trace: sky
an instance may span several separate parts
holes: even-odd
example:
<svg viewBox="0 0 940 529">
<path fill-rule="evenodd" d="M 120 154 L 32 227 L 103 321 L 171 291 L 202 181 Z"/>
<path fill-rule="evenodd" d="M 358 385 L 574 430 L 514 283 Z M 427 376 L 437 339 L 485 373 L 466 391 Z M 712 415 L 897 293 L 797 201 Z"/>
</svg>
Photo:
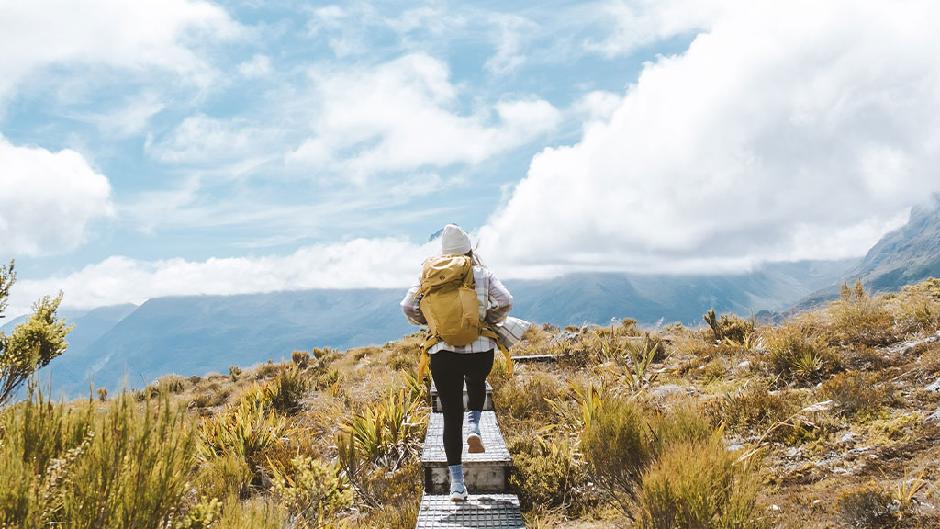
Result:
<svg viewBox="0 0 940 529">
<path fill-rule="evenodd" d="M 484 259 L 503 277 L 545 277 L 577 271 L 615 271 L 652 274 L 744 273 L 765 263 L 860 256 L 884 233 L 903 224 L 912 208 L 940 190 L 940 18 L 940 5 L 932 1 L 645 0 L 584 2 L 212 2 L 200 0 L 138 0 L 30 1 L 0 0 L 0 243 L 0 262 L 16 258 L 18 277 L 7 313 L 22 314 L 37 297 L 64 291 L 64 307 L 87 308 L 169 295 L 224 294 L 321 287 L 406 286 L 415 279 L 420 261 L 438 249 L 428 236 L 450 221 L 470 230 Z"/>
</svg>

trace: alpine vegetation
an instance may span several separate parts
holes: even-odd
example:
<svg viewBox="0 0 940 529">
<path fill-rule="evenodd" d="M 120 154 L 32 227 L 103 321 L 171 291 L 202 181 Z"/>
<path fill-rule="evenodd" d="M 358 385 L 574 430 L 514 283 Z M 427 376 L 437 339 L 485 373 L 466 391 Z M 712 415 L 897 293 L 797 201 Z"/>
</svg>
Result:
<svg viewBox="0 0 940 529">
<path fill-rule="evenodd" d="M 514 357 L 542 355 L 539 363 L 497 361 L 489 378 L 501 428 L 514 462 L 508 485 L 520 499 L 527 528 L 596 529 L 613 527 L 735 529 L 783 527 L 915 528 L 940 524 L 937 463 L 940 434 L 940 279 L 930 279 L 892 294 L 870 295 L 860 286 L 847 286 L 839 300 L 773 325 L 709 312 L 697 328 L 675 324 L 643 329 L 629 318 L 604 326 L 558 327 L 534 324 L 510 351 Z M 91 392 L 84 400 L 54 403 L 32 387 L 20 401 L 7 400 L 0 415 L 0 523 L 1 527 L 172 528 L 341 528 L 410 529 L 415 527 L 423 488 L 420 453 L 430 411 L 427 379 L 418 376 L 423 335 L 415 334 L 383 345 L 340 351 L 324 348 L 296 352 L 288 362 L 234 367 L 227 373 L 188 377 L 167 376 L 139 391 Z M 5 367 L 28 351 L 38 352 L 3 373 L 23 381 L 48 356 L 63 352 L 66 329 L 57 324 L 54 299 L 37 304 L 35 316 L 3 341 Z M 4 269 L 4 293 L 12 283 L 12 266 Z"/>
</svg>

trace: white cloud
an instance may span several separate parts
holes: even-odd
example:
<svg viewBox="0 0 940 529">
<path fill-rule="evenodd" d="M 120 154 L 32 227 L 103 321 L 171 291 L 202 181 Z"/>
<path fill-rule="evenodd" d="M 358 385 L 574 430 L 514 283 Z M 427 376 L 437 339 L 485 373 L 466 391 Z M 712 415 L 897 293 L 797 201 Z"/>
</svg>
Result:
<svg viewBox="0 0 940 529">
<path fill-rule="evenodd" d="M 427 55 L 415 53 L 373 68 L 314 72 L 315 98 L 319 106 L 313 126 L 316 135 L 307 140 L 288 156 L 289 161 L 343 174 L 359 182 L 380 171 L 397 171 L 412 170 L 427 166 L 438 167 L 464 163 L 473 164 L 526 143 L 557 126 L 561 113 L 549 103 L 539 99 L 506 100 L 495 105 L 495 117 L 484 112 L 465 113 L 459 112 L 458 87 L 451 83 L 447 65 Z"/>
<path fill-rule="evenodd" d="M 252 125 L 248 120 L 235 118 L 225 119 L 213 118 L 200 113 L 186 118 L 167 135 L 158 139 L 149 138 L 145 146 L 149 155 L 163 162 L 192 164 L 217 163 L 227 161 L 244 162 L 252 166 L 257 163 L 256 157 L 262 156 L 279 138 L 278 131 L 271 128 L 263 128 Z M 272 156 L 269 151 L 266 156 Z"/>
<path fill-rule="evenodd" d="M 438 241 L 420 245 L 397 239 L 357 239 L 345 242 L 306 246 L 289 255 L 251 257 L 213 258 L 198 262 L 174 259 L 151 262 L 115 256 L 66 276 L 56 276 L 39 280 L 19 280 L 11 295 L 9 315 L 25 313 L 34 299 L 62 290 L 65 295 L 63 306 L 85 308 L 127 302 L 142 302 L 149 298 L 175 295 L 252 293 L 309 288 L 367 287 L 405 287 L 416 281 L 421 261 L 438 249 Z"/>
<path fill-rule="evenodd" d="M 747 4 L 736 0 L 612 0 L 593 5 L 593 14 L 602 25 L 612 26 L 609 34 L 601 40 L 589 39 L 584 42 L 584 50 L 609 56 L 625 55 L 642 46 L 697 30 L 709 28 L 721 15 L 729 11 L 732 6 L 743 7 Z"/>
<path fill-rule="evenodd" d="M 537 27 L 533 22 L 522 17 L 508 15 L 492 16 L 492 22 L 497 29 L 496 46 L 496 53 L 485 62 L 485 67 L 491 74 L 502 75 L 511 72 L 523 64 L 526 58 L 523 48 L 524 35 L 535 31 Z"/>
<path fill-rule="evenodd" d="M 156 94 L 149 93 L 131 99 L 121 106 L 108 111 L 96 114 L 74 116 L 78 119 L 91 123 L 104 134 L 110 137 L 125 138 L 133 136 L 143 131 L 150 122 L 151 118 L 163 110 L 165 106 Z"/>
<path fill-rule="evenodd" d="M 198 83 L 207 82 L 210 69 L 197 52 L 192 37 L 199 35 L 227 38 L 237 35 L 241 30 L 237 23 L 231 20 L 223 9 L 209 2 L 198 0 L 142 0 L 131 2 L 120 0 L 94 0 L 88 2 L 50 1 L 7 2 L 0 17 L 0 54 L 4 59 L 0 65 L 0 99 L 10 95 L 17 84 L 27 76 L 47 66 L 62 63 L 102 64 L 124 68 L 159 67 L 185 76 Z"/>
<path fill-rule="evenodd" d="M 551 266 L 554 270 L 611 269 L 645 272 L 712 272 L 744 269 L 763 261 L 837 258 L 862 254 L 883 232 L 903 221 L 906 208 L 940 189 L 940 54 L 940 36 L 932 23 L 940 18 L 940 5 L 925 0 L 891 4 L 847 1 L 824 2 L 748 2 L 716 18 L 683 55 L 662 58 L 646 66 L 636 84 L 629 88 L 608 120 L 587 126 L 580 141 L 572 146 L 546 149 L 533 159 L 526 177 L 481 232 L 482 244 L 505 263 Z"/>
<path fill-rule="evenodd" d="M 80 153 L 70 150 L 53 152 L 37 147 L 14 146 L 0 135 L 0 211 L 0 250 L 7 258 L 19 255 L 31 255 L 59 253 L 75 248 L 84 240 L 86 228 L 91 220 L 113 214 L 113 207 L 110 201 L 110 186 L 106 177 L 93 169 Z"/>
<path fill-rule="evenodd" d="M 239 73 L 246 77 L 263 77 L 271 73 L 271 62 L 269 57 L 263 54 L 254 54 L 250 60 L 242 62 L 238 66 Z"/>
</svg>

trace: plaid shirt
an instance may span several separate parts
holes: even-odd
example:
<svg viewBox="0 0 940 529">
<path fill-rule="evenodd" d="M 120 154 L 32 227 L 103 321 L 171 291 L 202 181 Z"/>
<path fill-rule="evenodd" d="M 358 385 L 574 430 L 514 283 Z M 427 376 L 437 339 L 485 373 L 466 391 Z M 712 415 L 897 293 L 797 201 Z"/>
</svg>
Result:
<svg viewBox="0 0 940 529">
<path fill-rule="evenodd" d="M 496 325 L 503 323 L 507 317 L 512 305 L 512 297 L 510 293 L 494 274 L 485 267 L 477 265 L 473 267 L 476 294 L 479 302 L 481 320 Z M 477 353 L 497 349 L 496 341 L 488 337 L 480 336 L 473 342 L 464 346 L 454 346 L 442 341 L 432 346 L 428 352 L 433 354 L 440 350 L 444 350 L 459 353 Z M 418 294 L 419 286 L 415 285 L 410 288 L 401 302 L 400 306 L 408 321 L 416 325 L 427 325 L 426 320 L 420 309 L 420 298 Z"/>
</svg>

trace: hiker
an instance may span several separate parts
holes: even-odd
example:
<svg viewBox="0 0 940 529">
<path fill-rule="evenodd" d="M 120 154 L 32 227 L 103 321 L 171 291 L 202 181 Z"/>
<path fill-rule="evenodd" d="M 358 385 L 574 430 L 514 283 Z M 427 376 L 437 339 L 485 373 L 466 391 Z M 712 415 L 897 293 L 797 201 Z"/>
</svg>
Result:
<svg viewBox="0 0 940 529">
<path fill-rule="evenodd" d="M 429 326 L 429 338 L 426 344 L 432 378 L 438 391 L 443 413 L 443 444 L 450 475 L 450 500 L 465 501 L 468 495 L 463 476 L 462 456 L 463 442 L 462 435 L 464 418 L 463 387 L 466 382 L 468 435 L 466 439 L 469 453 L 485 453 L 480 426 L 486 391 L 486 379 L 493 365 L 495 351 L 498 347 L 497 337 L 491 330 L 506 319 L 512 305 L 512 296 L 492 272 L 487 269 L 472 248 L 469 236 L 457 225 L 449 224 L 443 227 L 441 256 L 429 258 L 424 263 L 420 282 L 408 290 L 400 305 L 410 323 Z M 467 306 L 475 309 L 476 313 L 462 317 Z"/>
</svg>

